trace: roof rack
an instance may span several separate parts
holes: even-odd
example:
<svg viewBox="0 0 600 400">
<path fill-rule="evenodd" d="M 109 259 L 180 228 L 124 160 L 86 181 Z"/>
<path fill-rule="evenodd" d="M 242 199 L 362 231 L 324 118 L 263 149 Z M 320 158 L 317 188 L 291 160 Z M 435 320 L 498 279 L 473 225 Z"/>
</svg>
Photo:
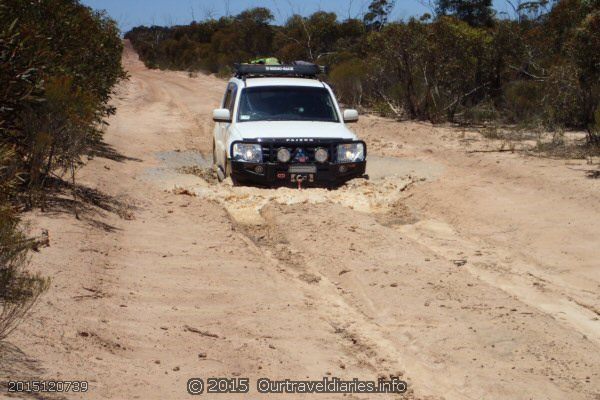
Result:
<svg viewBox="0 0 600 400">
<path fill-rule="evenodd" d="M 278 65 L 276 64 L 234 64 L 235 76 L 239 78 L 256 77 L 297 77 L 316 78 L 318 74 L 325 73 L 325 67 L 310 63 L 304 63 L 285 64 Z"/>
</svg>

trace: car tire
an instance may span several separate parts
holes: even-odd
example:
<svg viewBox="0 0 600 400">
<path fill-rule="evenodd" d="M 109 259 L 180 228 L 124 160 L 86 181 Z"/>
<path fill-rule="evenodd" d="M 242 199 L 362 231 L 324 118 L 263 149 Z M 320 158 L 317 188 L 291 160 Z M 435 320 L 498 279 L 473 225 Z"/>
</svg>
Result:
<svg viewBox="0 0 600 400">
<path fill-rule="evenodd" d="M 218 181 L 221 182 L 226 178 L 226 175 L 222 168 L 219 166 L 216 160 L 216 144 L 214 138 L 213 141 L 213 147 L 212 151 L 213 163 L 213 168 L 217 176 Z"/>
<path fill-rule="evenodd" d="M 231 173 L 230 164 L 226 162 L 225 169 L 225 178 L 228 178 L 227 177 L 231 178 L 232 184 L 234 186 L 242 186 L 246 185 L 247 181 L 243 178 L 237 177 L 235 176 Z"/>
<path fill-rule="evenodd" d="M 243 184 L 243 181 L 240 179 L 231 174 L 231 171 L 227 163 L 226 162 L 225 169 L 225 178 L 230 177 L 232 182 L 233 186 L 239 186 Z"/>
<path fill-rule="evenodd" d="M 217 169 L 216 152 L 216 143 L 213 137 L 212 146 L 212 164 L 213 168 Z"/>
</svg>

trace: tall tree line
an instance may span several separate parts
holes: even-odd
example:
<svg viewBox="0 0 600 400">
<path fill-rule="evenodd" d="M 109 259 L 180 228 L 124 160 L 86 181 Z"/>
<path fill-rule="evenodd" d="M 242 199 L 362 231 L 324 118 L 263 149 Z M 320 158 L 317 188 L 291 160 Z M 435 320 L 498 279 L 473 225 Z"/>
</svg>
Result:
<svg viewBox="0 0 600 400">
<path fill-rule="evenodd" d="M 281 26 L 273 24 L 273 14 L 267 8 L 253 8 L 234 16 L 195 22 L 185 26 L 163 27 L 136 27 L 126 34 L 148 67 L 211 72 L 228 76 L 234 63 L 264 56 L 275 56 L 284 61 L 307 60 L 330 66 L 329 80 L 345 103 L 373 108 L 382 112 L 404 118 L 471 123 L 493 120 L 505 123 L 531 123 L 553 128 L 561 127 L 585 129 L 589 132 L 589 140 L 597 143 L 600 126 L 600 0 L 537 0 L 511 4 L 515 14 L 510 18 L 496 13 L 489 0 L 439 0 L 434 4 L 435 12 L 405 21 L 390 21 L 393 0 L 373 0 L 363 18 L 340 20 L 336 14 L 320 11 L 308 16 L 293 15 Z"/>
</svg>

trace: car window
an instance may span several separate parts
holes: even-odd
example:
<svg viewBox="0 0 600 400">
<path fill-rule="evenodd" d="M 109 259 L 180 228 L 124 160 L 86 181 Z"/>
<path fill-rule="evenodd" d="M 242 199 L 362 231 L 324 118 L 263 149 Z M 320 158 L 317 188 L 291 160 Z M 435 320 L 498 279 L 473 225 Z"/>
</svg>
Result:
<svg viewBox="0 0 600 400">
<path fill-rule="evenodd" d="M 230 111 L 230 112 L 233 117 L 233 111 L 235 103 L 235 101 L 237 93 L 237 85 L 235 84 L 231 84 L 231 92 L 230 101 L 227 107 Z"/>
<path fill-rule="evenodd" d="M 233 83 L 230 83 L 228 87 L 222 103 L 222 108 L 227 108 L 232 114 L 233 112 L 234 105 L 235 103 L 235 99 L 237 91 L 237 85 Z"/>
<path fill-rule="evenodd" d="M 241 122 L 254 121 L 314 121 L 335 122 L 339 121 L 333 100 L 328 90 L 323 87 L 283 86 L 262 86 L 242 89 L 237 120 Z"/>
<path fill-rule="evenodd" d="M 231 88 L 229 85 L 224 96 L 221 108 L 229 108 L 229 104 L 231 99 L 231 92 L 232 94 Z"/>
</svg>

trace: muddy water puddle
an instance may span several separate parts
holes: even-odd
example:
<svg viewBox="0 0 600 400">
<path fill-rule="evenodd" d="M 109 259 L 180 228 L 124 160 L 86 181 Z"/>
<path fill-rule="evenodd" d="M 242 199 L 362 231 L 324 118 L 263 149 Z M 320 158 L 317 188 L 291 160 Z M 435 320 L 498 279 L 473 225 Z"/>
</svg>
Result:
<svg viewBox="0 0 600 400">
<path fill-rule="evenodd" d="M 215 201 L 222 205 L 236 222 L 251 225 L 262 224 L 261 209 L 268 204 L 273 202 L 284 205 L 307 204 L 335 204 L 361 212 L 382 215 L 395 209 L 404 195 L 404 191 L 412 184 L 422 181 L 436 179 L 442 172 L 441 166 L 418 160 L 410 160 L 388 157 L 369 156 L 367 166 L 367 178 L 357 178 L 335 189 L 315 188 L 298 189 L 289 187 L 269 188 L 250 186 L 233 186 L 229 178 L 221 183 L 216 181 L 211 165 L 211 160 L 199 153 L 188 151 L 158 152 L 156 156 L 160 166 L 146 170 L 143 178 L 152 181 L 166 190 L 177 192 L 185 191 L 201 198 Z"/>
</svg>

